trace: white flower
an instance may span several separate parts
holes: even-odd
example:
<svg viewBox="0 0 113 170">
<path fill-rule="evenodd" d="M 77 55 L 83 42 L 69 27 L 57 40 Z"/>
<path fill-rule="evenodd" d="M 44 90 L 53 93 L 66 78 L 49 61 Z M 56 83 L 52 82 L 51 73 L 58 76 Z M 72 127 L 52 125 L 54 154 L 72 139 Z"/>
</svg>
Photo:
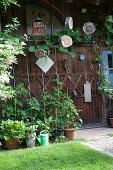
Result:
<svg viewBox="0 0 113 170">
<path fill-rule="evenodd" d="M 1 44 L 0 43 L 0 48 L 2 48 L 6 45 Z"/>
<path fill-rule="evenodd" d="M 25 46 L 26 44 L 27 43 L 21 42 L 21 45 Z"/>
<path fill-rule="evenodd" d="M 11 50 L 14 50 L 14 47 L 11 45 L 4 45 Z"/>
<path fill-rule="evenodd" d="M 0 76 L 0 82 L 5 83 L 9 83 L 10 79 L 9 78 L 10 75 L 6 74 L 8 73 L 2 73 Z"/>
</svg>

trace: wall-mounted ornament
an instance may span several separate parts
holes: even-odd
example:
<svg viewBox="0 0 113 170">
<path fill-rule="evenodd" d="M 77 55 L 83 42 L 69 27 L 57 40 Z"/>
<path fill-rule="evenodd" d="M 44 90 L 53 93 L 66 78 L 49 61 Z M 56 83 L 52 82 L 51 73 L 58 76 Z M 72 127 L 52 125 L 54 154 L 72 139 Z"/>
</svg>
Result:
<svg viewBox="0 0 113 170">
<path fill-rule="evenodd" d="M 81 11 L 82 14 L 86 14 L 87 12 L 87 8 L 82 8 Z"/>
<path fill-rule="evenodd" d="M 88 35 L 93 34 L 96 30 L 96 26 L 91 22 L 87 22 L 85 23 L 84 23 L 83 27 L 83 31 Z"/>
<path fill-rule="evenodd" d="M 64 48 L 66 48 L 70 47 L 73 43 L 72 38 L 69 36 L 65 35 L 61 37 L 61 43 Z"/>
<path fill-rule="evenodd" d="M 84 83 L 84 94 L 85 102 L 91 102 L 91 84 L 87 81 L 85 85 Z"/>
<path fill-rule="evenodd" d="M 66 17 L 65 21 L 65 25 L 67 29 L 73 29 L 73 18 L 71 17 Z"/>
<path fill-rule="evenodd" d="M 36 63 L 35 64 L 45 73 L 51 68 L 54 63 L 48 56 L 40 58 L 36 61 Z"/>
<path fill-rule="evenodd" d="M 32 35 L 36 36 L 41 35 L 46 35 L 47 31 L 46 30 L 46 23 L 43 21 L 44 20 L 38 17 L 36 19 L 32 21 Z"/>
<path fill-rule="evenodd" d="M 106 21 L 113 23 L 113 15 L 110 15 L 106 17 Z"/>
<path fill-rule="evenodd" d="M 35 56 L 38 58 L 44 57 L 45 53 L 45 51 L 41 49 L 37 49 L 35 52 Z"/>
<path fill-rule="evenodd" d="M 85 55 L 84 54 L 80 54 L 79 59 L 81 60 L 79 61 L 84 61 L 85 59 Z"/>
</svg>

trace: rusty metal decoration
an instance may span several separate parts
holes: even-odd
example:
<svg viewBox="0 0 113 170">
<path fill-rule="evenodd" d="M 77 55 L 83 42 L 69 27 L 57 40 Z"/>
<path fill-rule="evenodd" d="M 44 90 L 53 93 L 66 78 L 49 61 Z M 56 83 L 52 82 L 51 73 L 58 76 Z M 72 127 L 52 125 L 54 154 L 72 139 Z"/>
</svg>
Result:
<svg viewBox="0 0 113 170">
<path fill-rule="evenodd" d="M 91 22 L 87 22 L 85 23 L 84 23 L 83 27 L 83 31 L 88 35 L 93 34 L 96 30 L 96 26 Z"/>
</svg>

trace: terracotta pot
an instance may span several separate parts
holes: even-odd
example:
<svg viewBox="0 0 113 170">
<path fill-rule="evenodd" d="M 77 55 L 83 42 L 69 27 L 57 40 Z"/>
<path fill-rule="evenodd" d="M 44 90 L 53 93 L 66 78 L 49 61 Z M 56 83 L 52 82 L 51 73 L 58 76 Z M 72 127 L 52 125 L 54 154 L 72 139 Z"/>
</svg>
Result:
<svg viewBox="0 0 113 170">
<path fill-rule="evenodd" d="M 110 119 L 111 127 L 113 127 L 113 118 L 108 118 Z"/>
<path fill-rule="evenodd" d="M 5 141 L 4 144 L 4 148 L 8 149 L 9 148 L 15 148 L 19 147 L 20 143 L 18 139 L 17 139 L 13 141 Z"/>
<path fill-rule="evenodd" d="M 72 140 L 76 139 L 76 130 L 73 128 L 67 128 L 69 129 L 64 129 L 64 133 L 65 137 L 69 138 L 68 139 L 68 140 Z"/>
</svg>

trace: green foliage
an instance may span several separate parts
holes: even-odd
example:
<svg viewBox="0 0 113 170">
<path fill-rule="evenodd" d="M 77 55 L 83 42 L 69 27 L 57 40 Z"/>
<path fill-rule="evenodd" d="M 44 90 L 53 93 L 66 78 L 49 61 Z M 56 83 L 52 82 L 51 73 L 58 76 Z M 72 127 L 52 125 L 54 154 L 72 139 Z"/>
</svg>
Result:
<svg viewBox="0 0 113 170">
<path fill-rule="evenodd" d="M 53 127 L 59 129 L 57 130 L 62 130 L 65 126 L 72 127 L 74 127 L 77 131 L 78 125 L 79 127 L 82 122 L 82 121 L 79 116 L 79 112 L 74 105 L 73 101 L 72 100 L 66 93 L 62 92 L 62 85 L 64 84 L 57 79 L 54 79 L 56 80 L 52 80 L 56 83 L 56 87 L 53 87 L 53 94 L 51 95 L 50 93 L 46 92 L 44 92 L 44 94 L 41 100 L 41 101 L 43 104 L 43 108 L 44 108 L 43 112 L 45 112 L 46 117 L 49 117 L 50 114 L 53 118 L 54 122 L 52 123 Z"/>
<path fill-rule="evenodd" d="M 20 6 L 17 2 L 17 0 L 0 0 L 0 8 L 3 8 L 6 12 L 6 10 L 8 7 L 9 6 L 12 4 L 19 6 Z"/>
<path fill-rule="evenodd" d="M 38 127 L 38 125 L 31 125 L 29 126 L 26 122 L 25 131 L 27 133 L 32 133 L 36 132 L 36 131 Z"/>
<path fill-rule="evenodd" d="M 75 51 L 76 51 L 75 47 L 73 46 L 70 47 L 72 48 L 65 48 L 60 45 L 60 40 L 62 36 L 67 35 L 71 37 L 74 43 L 75 42 L 77 43 L 82 41 L 82 39 L 86 41 L 91 41 L 91 37 L 92 39 L 91 35 L 87 35 L 84 33 L 83 33 L 78 29 L 77 28 L 72 30 L 69 30 L 64 27 L 63 30 L 56 33 L 55 34 L 54 38 L 50 38 L 52 37 L 49 35 L 50 34 L 43 36 L 44 40 L 44 44 L 43 42 L 42 45 L 32 46 L 30 46 L 29 51 L 31 52 L 35 52 L 36 49 L 40 49 L 44 50 L 45 54 L 46 54 L 45 56 L 50 54 L 51 49 L 56 45 L 58 46 L 58 48 L 59 52 L 68 54 L 74 58 L 75 57 L 76 57 Z M 36 44 L 38 43 L 36 42 L 38 41 L 34 40 Z"/>
<path fill-rule="evenodd" d="M 113 133 L 108 133 L 107 136 L 113 137 Z"/>
<path fill-rule="evenodd" d="M 29 122 L 30 125 L 36 124 L 36 121 L 39 119 L 43 120 L 44 118 L 44 114 L 45 113 L 41 112 L 41 107 L 39 101 L 35 98 L 34 97 L 30 99 L 25 100 L 27 101 L 27 103 L 24 110 L 25 112 L 24 120 L 25 122 Z"/>
<path fill-rule="evenodd" d="M 30 46 L 29 49 L 30 52 L 35 52 L 35 50 L 36 50 L 34 46 Z"/>
<path fill-rule="evenodd" d="M 44 120 L 37 120 L 37 122 L 36 122 L 38 126 L 38 130 L 39 132 L 43 130 L 48 130 L 49 131 L 49 135 L 52 136 L 52 134 L 55 129 L 53 126 L 53 124 L 55 121 L 52 116 L 49 116 L 47 119 L 45 116 Z"/>
<path fill-rule="evenodd" d="M 59 51 L 59 52 L 66 53 L 68 53 L 68 49 L 61 46 L 58 47 Z"/>
<path fill-rule="evenodd" d="M 63 143 L 68 142 L 68 139 L 64 136 L 57 136 L 55 140 L 55 143 Z"/>
<path fill-rule="evenodd" d="M 8 98 L 10 99 L 6 99 L 1 103 L 2 109 L 1 113 L 2 115 L 2 119 L 5 120 L 9 119 L 16 120 L 20 120 L 20 121 L 25 119 L 26 117 L 26 113 L 23 109 L 23 102 L 20 100 L 22 100 L 22 96 L 23 97 L 27 94 L 27 90 L 25 89 L 23 84 L 19 84 L 16 89 L 14 89 L 15 96 L 12 99 Z"/>
<path fill-rule="evenodd" d="M 101 94 L 106 94 L 109 98 L 113 99 L 113 92 L 110 88 L 109 85 L 110 87 L 110 83 L 107 77 L 106 77 L 99 72 L 96 72 L 101 76 L 100 79 L 100 85 L 98 89 L 98 92 Z"/>
<path fill-rule="evenodd" d="M 10 24 L 6 25 L 6 29 L 2 32 L 0 32 L 0 86 L 0 98 L 4 100 L 4 99 L 9 98 L 14 95 L 14 91 L 13 88 L 7 85 L 7 84 L 11 81 L 9 80 L 13 78 L 11 74 L 11 70 L 13 66 L 13 64 L 17 64 L 17 60 L 16 56 L 20 54 L 25 55 L 23 51 L 25 47 L 25 43 L 24 43 L 22 38 L 17 35 L 12 33 L 14 31 L 18 28 L 19 24 L 19 21 L 18 23 L 17 18 L 13 18 L 12 20 L 13 24 Z"/>
<path fill-rule="evenodd" d="M 93 60 L 93 62 L 96 62 L 94 63 L 99 62 L 102 60 L 102 56 L 98 56 L 100 57 L 95 57 Z"/>
<path fill-rule="evenodd" d="M 5 139 L 6 141 L 9 140 L 14 141 L 12 140 L 18 139 L 25 138 L 25 124 L 21 121 L 16 120 L 14 121 L 9 119 L 6 121 L 2 121 L 2 123 L 0 125 L 0 137 L 1 139 Z"/>
<path fill-rule="evenodd" d="M 106 45 L 111 45 L 112 44 L 112 40 L 109 38 L 107 38 L 107 40 L 105 42 Z"/>
</svg>

